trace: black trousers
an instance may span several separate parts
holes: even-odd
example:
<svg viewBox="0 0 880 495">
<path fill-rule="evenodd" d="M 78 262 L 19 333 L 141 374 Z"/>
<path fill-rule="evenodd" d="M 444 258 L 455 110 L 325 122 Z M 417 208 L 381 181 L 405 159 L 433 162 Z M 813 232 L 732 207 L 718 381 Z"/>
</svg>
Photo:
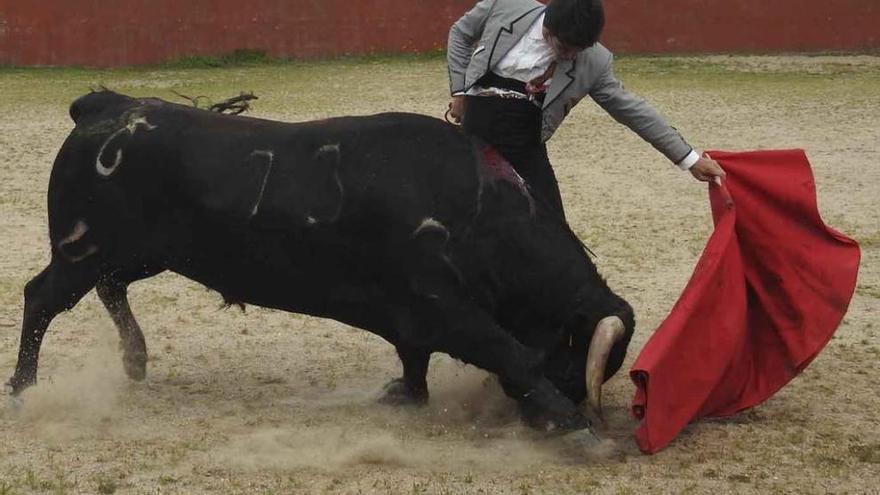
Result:
<svg viewBox="0 0 880 495">
<path fill-rule="evenodd" d="M 558 184 L 547 154 L 547 149 L 541 138 L 542 113 L 540 108 L 528 100 L 503 98 L 487 96 L 467 96 L 465 110 L 462 124 L 465 131 L 479 137 L 491 145 L 508 160 L 519 175 L 523 177 L 536 200 L 544 203 L 564 217 L 564 211 Z"/>
</svg>

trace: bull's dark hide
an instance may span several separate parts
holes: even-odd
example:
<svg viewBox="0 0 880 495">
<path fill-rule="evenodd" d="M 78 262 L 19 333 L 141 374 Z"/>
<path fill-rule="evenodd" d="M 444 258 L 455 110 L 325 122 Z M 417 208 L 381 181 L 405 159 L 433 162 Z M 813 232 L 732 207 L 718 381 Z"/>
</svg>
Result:
<svg viewBox="0 0 880 495">
<path fill-rule="evenodd" d="M 614 346 L 604 374 L 608 378 L 620 368 L 634 326 L 630 307 L 607 287 L 578 240 L 555 212 L 533 199 L 519 176 L 495 153 L 441 120 L 401 112 L 291 124 L 221 115 L 155 99 L 136 99 L 103 90 L 78 99 L 69 110 L 76 126 L 58 154 L 50 180 L 48 198 L 52 263 L 27 285 L 21 354 L 12 385 L 17 392 L 35 380 L 38 348 L 49 321 L 95 286 L 118 326 L 124 342 L 126 370 L 136 379 L 144 375 L 146 354 L 143 336 L 128 308 L 125 288 L 132 282 L 169 269 L 220 292 L 227 300 L 331 318 L 374 332 L 395 345 L 404 365 L 404 377 L 389 384 L 386 400 L 419 402 L 428 398 L 425 377 L 430 353 L 440 351 L 498 374 L 506 392 L 519 400 L 527 419 L 539 425 L 578 428 L 587 424 L 575 405 L 585 398 L 584 373 L 586 350 L 597 322 L 607 315 L 619 315 L 626 325 L 625 337 Z"/>
</svg>

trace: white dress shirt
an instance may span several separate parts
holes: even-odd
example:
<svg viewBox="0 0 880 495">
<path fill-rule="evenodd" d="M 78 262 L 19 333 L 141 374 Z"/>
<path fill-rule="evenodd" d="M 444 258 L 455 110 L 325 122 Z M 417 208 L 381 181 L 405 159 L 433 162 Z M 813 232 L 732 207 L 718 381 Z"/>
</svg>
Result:
<svg viewBox="0 0 880 495">
<path fill-rule="evenodd" d="M 513 79 L 526 83 L 543 74 L 555 58 L 555 54 L 552 45 L 546 41 L 543 35 L 543 26 L 544 14 L 541 14 L 533 23 L 526 34 L 522 36 L 518 42 L 493 68 L 493 72 L 502 77 Z M 552 79 L 548 79 L 545 84 L 548 88 Z"/>
<path fill-rule="evenodd" d="M 517 44 L 513 46 L 491 70 L 500 77 L 517 80 L 526 83 L 543 74 L 555 58 L 555 54 L 552 47 L 543 37 L 543 24 L 544 14 L 541 14 L 530 27 L 528 32 L 521 37 Z M 480 95 L 502 95 L 512 94 L 526 99 L 527 95 L 512 90 L 497 88 L 486 88 L 479 86 L 473 86 L 466 92 L 457 94 Z M 547 88 L 552 81 L 552 77 L 545 82 Z"/>
</svg>

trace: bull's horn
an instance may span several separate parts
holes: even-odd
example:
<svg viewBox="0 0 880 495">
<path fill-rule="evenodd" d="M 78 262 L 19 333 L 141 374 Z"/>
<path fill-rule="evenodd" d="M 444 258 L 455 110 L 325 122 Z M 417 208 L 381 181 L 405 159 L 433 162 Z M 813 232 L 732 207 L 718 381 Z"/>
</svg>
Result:
<svg viewBox="0 0 880 495">
<path fill-rule="evenodd" d="M 589 347 L 586 366 L 586 386 L 588 393 L 589 405 L 601 419 L 601 389 L 604 377 L 606 365 L 613 345 L 624 335 L 625 329 L 622 320 L 616 316 L 610 316 L 601 320 L 596 327 Z"/>
</svg>

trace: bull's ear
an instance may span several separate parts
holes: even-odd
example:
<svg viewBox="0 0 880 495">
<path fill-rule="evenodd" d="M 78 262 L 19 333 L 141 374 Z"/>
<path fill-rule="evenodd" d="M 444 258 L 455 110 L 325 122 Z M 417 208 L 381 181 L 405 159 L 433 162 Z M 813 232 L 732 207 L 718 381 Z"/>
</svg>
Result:
<svg viewBox="0 0 880 495">
<path fill-rule="evenodd" d="M 340 168 L 342 161 L 342 150 L 340 144 L 326 144 L 317 148 L 313 153 L 311 162 L 302 164 L 299 190 L 303 192 L 305 220 L 309 224 L 331 223 L 336 221 L 341 213 L 345 191 L 340 175 Z"/>
</svg>

